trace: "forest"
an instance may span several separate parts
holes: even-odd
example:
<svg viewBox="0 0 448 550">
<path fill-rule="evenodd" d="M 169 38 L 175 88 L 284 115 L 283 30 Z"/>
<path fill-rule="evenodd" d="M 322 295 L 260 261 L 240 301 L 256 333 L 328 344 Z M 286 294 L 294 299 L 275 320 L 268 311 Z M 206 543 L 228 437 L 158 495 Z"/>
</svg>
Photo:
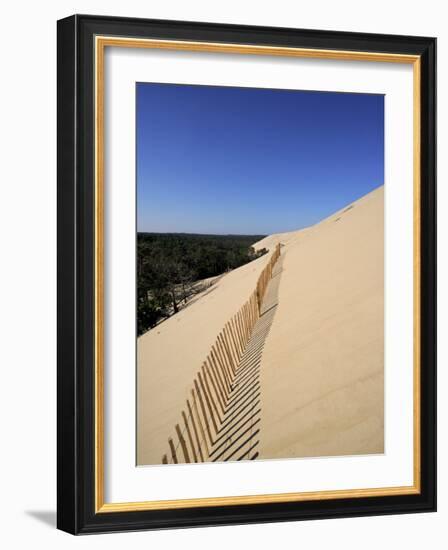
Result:
<svg viewBox="0 0 448 550">
<path fill-rule="evenodd" d="M 213 284 L 213 278 L 217 277 L 256 259 L 266 253 L 266 249 L 255 251 L 252 245 L 263 238 L 263 235 L 215 235 L 160 233 L 139 233 L 137 238 L 137 330 L 140 335 L 186 306 L 192 298 Z"/>
</svg>

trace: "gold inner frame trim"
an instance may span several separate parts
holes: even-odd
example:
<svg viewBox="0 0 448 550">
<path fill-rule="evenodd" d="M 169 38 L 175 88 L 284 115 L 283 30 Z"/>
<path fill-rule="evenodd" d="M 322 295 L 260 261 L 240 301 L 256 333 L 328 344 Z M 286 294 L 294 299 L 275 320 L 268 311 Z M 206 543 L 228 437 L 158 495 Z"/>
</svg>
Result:
<svg viewBox="0 0 448 550">
<path fill-rule="evenodd" d="M 95 365 L 95 513 L 121 512 L 269 503 L 292 502 L 419 494 L 421 490 L 421 458 L 420 454 L 421 438 L 420 412 L 421 402 L 420 373 L 420 315 L 421 309 L 420 270 L 421 231 L 420 202 L 420 187 L 421 145 L 420 140 L 421 106 L 420 90 L 421 84 L 420 57 L 415 55 L 316 49 L 238 44 L 96 36 L 94 45 L 95 63 Z M 413 485 L 408 486 L 253 495 L 138 502 L 108 503 L 104 502 L 104 56 L 106 47 L 142 48 L 153 49 L 278 56 L 320 59 L 404 63 L 413 65 L 413 194 L 414 198 L 413 223 L 413 272 L 414 322 L 413 379 L 414 383 L 413 400 L 413 440 L 414 478 Z"/>
</svg>

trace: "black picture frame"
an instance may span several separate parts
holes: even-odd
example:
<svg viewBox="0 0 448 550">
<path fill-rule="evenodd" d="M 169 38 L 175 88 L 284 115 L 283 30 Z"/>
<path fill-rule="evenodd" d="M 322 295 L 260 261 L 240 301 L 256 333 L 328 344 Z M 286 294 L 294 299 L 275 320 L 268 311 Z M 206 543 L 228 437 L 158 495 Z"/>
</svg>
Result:
<svg viewBox="0 0 448 550">
<path fill-rule="evenodd" d="M 267 522 L 425 512 L 436 511 L 436 176 L 436 42 L 435 38 L 200 23 L 77 15 L 58 21 L 58 170 L 58 384 L 57 417 L 58 421 L 57 528 L 75 534 L 184 527 L 258 523 Z M 421 66 L 421 134 L 420 212 L 421 220 L 421 297 L 420 330 L 421 339 L 420 424 L 421 485 L 419 494 L 377 496 L 320 500 L 153 510 L 117 511 L 97 513 L 95 509 L 95 379 L 94 375 L 95 271 L 95 222 L 94 63 L 93 46 L 96 35 L 285 47 L 399 54 L 420 56 Z"/>
</svg>

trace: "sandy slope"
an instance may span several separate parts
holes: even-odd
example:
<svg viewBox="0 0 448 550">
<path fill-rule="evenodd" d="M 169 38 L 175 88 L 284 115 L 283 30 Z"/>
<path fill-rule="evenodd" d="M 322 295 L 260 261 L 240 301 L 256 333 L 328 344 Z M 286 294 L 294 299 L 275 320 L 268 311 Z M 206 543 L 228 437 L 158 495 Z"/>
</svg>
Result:
<svg viewBox="0 0 448 550">
<path fill-rule="evenodd" d="M 277 281 L 278 303 L 261 356 L 261 420 L 259 442 L 259 458 L 321 456 L 383 452 L 383 191 L 382 187 L 318 224 L 300 231 L 271 235 L 258 242 L 255 247 L 272 249 L 279 241 L 282 245 L 282 270 Z M 180 417 L 194 377 L 208 353 L 218 333 L 254 290 L 259 275 L 269 257 L 263 257 L 226 275 L 193 304 L 138 339 L 138 397 L 137 415 L 138 431 L 137 464 L 158 464 L 167 449 L 167 441 Z"/>
<path fill-rule="evenodd" d="M 195 376 L 207 356 L 216 337 L 226 323 L 240 308 L 254 290 L 258 277 L 268 260 L 268 254 L 225 275 L 196 301 L 152 330 L 138 338 L 137 343 L 137 464 L 160 464 L 162 456 L 167 450 L 168 437 L 173 435 L 175 425 L 179 420 Z"/>
<path fill-rule="evenodd" d="M 298 232 L 296 239 L 288 233 L 283 250 L 284 260 L 279 288 L 278 305 L 272 327 L 264 347 L 261 367 L 262 417 L 260 440 L 260 458 L 336 455 L 383 452 L 383 191 L 381 187 L 354 203 L 352 208 L 341 211 L 309 229 L 306 233 Z"/>
</svg>

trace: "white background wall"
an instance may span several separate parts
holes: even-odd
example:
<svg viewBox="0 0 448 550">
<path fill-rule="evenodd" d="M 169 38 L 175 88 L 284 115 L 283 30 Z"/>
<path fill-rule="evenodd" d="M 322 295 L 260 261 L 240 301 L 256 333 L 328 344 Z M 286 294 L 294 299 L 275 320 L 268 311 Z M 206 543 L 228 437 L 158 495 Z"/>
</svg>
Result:
<svg viewBox="0 0 448 550">
<path fill-rule="evenodd" d="M 448 280 L 447 246 L 441 237 L 439 247 L 439 395 L 439 513 L 428 514 L 276 524 L 98 536 L 75 538 L 55 530 L 55 451 L 56 263 L 56 20 L 74 13 L 113 15 L 384 33 L 437 36 L 439 40 L 439 159 L 439 236 L 448 234 L 448 205 L 446 152 L 447 148 L 448 35 L 442 1 L 428 0 L 424 2 L 379 0 L 367 2 L 345 0 L 308 2 L 229 0 L 218 2 L 203 0 L 166 0 L 158 2 L 138 2 L 134 0 L 27 2 L 17 1 L 3 5 L 1 33 L 0 127 L 2 159 L 0 165 L 0 362 L 2 377 L 0 388 L 0 540 L 4 548 L 35 546 L 45 548 L 121 548 L 126 545 L 136 548 L 206 548 L 283 547 L 364 549 L 401 548 L 446 548 L 448 513 L 448 405 L 443 393 L 447 385 L 447 291 L 443 281 Z"/>
</svg>

